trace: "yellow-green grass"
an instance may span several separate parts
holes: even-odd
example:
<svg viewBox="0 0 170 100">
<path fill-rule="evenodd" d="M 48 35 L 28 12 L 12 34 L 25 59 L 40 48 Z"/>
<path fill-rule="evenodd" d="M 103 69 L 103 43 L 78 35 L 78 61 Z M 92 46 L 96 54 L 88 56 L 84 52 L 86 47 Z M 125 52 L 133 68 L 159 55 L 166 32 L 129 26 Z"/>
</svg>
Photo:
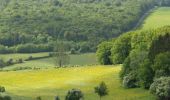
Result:
<svg viewBox="0 0 170 100">
<path fill-rule="evenodd" d="M 101 81 L 105 81 L 108 87 L 109 91 L 109 95 L 102 98 L 104 99 L 101 100 L 154 100 L 155 98 L 146 90 L 138 88 L 134 89 L 125 89 L 121 87 L 121 84 L 119 78 L 119 72 L 121 68 L 121 64 L 116 66 L 97 66 L 89 67 L 91 66 L 72 68 L 73 67 L 67 68 L 52 69 L 44 70 L 20 71 L 0 72 L 0 85 L 5 86 L 7 91 L 7 94 L 12 96 L 14 100 L 35 100 L 35 97 L 40 96 L 42 97 L 42 100 L 54 100 L 54 97 L 58 95 L 62 98 L 60 99 L 63 100 L 68 90 L 75 88 L 80 89 L 84 93 L 85 99 L 86 100 L 99 100 L 99 98 L 94 92 L 94 87 L 98 85 Z"/>
<path fill-rule="evenodd" d="M 144 21 L 143 25 L 142 25 L 141 29 L 152 29 L 162 27 L 168 25 L 170 25 L 170 7 L 162 7 L 158 8 L 151 13 Z"/>
<path fill-rule="evenodd" d="M 12 69 L 18 67 L 30 67 L 35 68 L 33 67 L 40 68 L 44 68 L 55 67 L 55 62 L 54 58 L 50 57 L 52 58 L 45 58 L 36 60 L 26 61 L 23 63 L 19 64 L 15 64 L 4 68 L 5 69 Z M 82 66 L 83 65 L 87 65 L 98 64 L 96 57 L 96 54 L 94 53 L 85 53 L 87 54 L 71 55 L 70 56 L 70 61 L 69 65 L 78 65 Z M 46 53 L 38 53 L 38 54 L 34 54 L 33 57 L 35 57 L 35 55 L 39 56 L 42 55 L 40 56 L 45 56 L 48 54 Z M 21 54 L 15 54 L 15 55 L 14 57 L 18 57 L 18 59 L 21 55 L 21 57 L 26 56 L 26 57 L 29 55 Z M 13 55 L 14 55 L 14 54 L 10 54 L 8 55 L 4 55 L 9 58 L 10 57 Z"/>
</svg>

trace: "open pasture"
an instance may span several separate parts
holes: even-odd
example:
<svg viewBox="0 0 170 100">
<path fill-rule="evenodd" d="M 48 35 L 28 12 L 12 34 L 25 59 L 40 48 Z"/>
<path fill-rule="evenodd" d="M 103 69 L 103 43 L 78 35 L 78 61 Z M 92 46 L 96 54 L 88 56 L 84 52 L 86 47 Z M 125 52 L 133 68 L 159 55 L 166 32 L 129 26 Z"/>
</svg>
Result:
<svg viewBox="0 0 170 100">
<path fill-rule="evenodd" d="M 94 92 L 94 87 L 98 85 L 101 81 L 105 81 L 108 87 L 109 91 L 109 95 L 103 98 L 102 100 L 154 100 L 154 98 L 147 90 L 139 89 L 141 88 L 133 89 L 126 89 L 122 88 L 120 83 L 119 76 L 119 72 L 121 68 L 121 64 L 116 66 L 100 66 L 82 67 L 72 68 L 74 67 L 66 68 L 51 69 L 45 70 L 40 70 L 22 71 L 18 71 L 0 72 L 0 76 L 2 76 L 0 79 L 0 85 L 5 86 L 8 94 L 12 96 L 14 100 L 36 100 L 34 99 L 38 96 L 42 96 L 42 100 L 54 100 L 54 97 L 58 95 L 62 98 L 60 99 L 63 100 L 68 90 L 75 88 L 81 89 L 84 94 L 85 100 L 98 100 L 99 98 Z"/>
<path fill-rule="evenodd" d="M 160 7 L 158 8 L 151 13 L 144 21 L 141 27 L 141 29 L 149 29 L 162 27 L 168 25 L 170 25 L 170 7 Z"/>
</svg>

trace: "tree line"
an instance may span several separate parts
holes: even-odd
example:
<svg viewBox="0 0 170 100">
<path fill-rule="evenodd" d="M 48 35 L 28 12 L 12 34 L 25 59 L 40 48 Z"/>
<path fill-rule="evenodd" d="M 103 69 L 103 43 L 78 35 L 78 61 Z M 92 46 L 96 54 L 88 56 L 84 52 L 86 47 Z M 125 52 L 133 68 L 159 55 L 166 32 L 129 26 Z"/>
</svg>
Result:
<svg viewBox="0 0 170 100">
<path fill-rule="evenodd" d="M 124 64 L 120 73 L 120 77 L 122 81 L 123 86 L 126 88 L 130 88 L 141 87 L 146 89 L 150 89 L 151 93 L 155 94 L 160 100 L 168 100 L 170 99 L 170 95 L 168 91 L 170 91 L 170 60 L 170 26 L 166 26 L 161 28 L 151 30 L 139 31 L 129 32 L 124 34 L 117 38 L 112 41 L 104 42 L 98 46 L 97 56 L 100 63 L 105 65 L 110 64 Z"/>
<path fill-rule="evenodd" d="M 0 0 L 0 21 L 1 25 L 0 30 L 0 44 L 7 46 L 12 46 L 16 45 L 29 43 L 38 44 L 46 43 L 52 40 L 62 39 L 63 40 L 74 43 L 75 45 L 82 46 L 79 50 L 92 52 L 96 51 L 96 47 L 100 42 L 110 38 L 115 37 L 119 35 L 123 32 L 127 31 L 133 28 L 144 13 L 150 9 L 159 4 L 154 0 L 36 0 L 38 1 L 32 0 Z M 160 4 L 163 5 L 163 3 Z"/>
</svg>

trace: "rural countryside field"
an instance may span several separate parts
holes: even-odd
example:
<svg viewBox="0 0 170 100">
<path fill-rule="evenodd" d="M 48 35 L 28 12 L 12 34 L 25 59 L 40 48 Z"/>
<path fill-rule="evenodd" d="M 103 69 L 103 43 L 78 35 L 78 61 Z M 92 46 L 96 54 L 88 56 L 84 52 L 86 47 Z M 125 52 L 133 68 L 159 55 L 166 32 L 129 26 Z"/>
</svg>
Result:
<svg viewBox="0 0 170 100">
<path fill-rule="evenodd" d="M 11 35 L 5 36 L 0 36 L 0 100 L 155 100 L 159 97 L 159 100 L 170 100 L 170 95 L 165 90 L 166 95 L 160 96 L 154 95 L 150 90 L 156 78 L 169 77 L 170 75 L 168 71 L 170 66 L 169 59 L 170 43 L 170 9 L 163 0 L 157 0 L 156 4 L 154 0 L 146 0 L 146 2 L 139 0 L 108 0 L 104 1 L 100 0 L 51 0 L 46 3 L 46 0 L 40 3 L 33 0 L 29 1 L 34 5 L 30 9 L 26 0 L 19 0 L 20 3 L 16 3 L 17 0 L 0 0 L 0 4 L 3 1 L 5 6 L 0 5 L 0 27 L 0 33 L 8 33 Z M 79 89 L 83 94 L 83 98 L 75 99 L 66 99 L 66 96 L 71 89 Z M 143 21 L 137 30 L 130 31 L 136 24 L 135 20 L 140 20 L 140 16 L 153 8 L 153 10 Z M 103 81 L 107 87 L 98 92 L 108 92 L 100 95 L 96 93 L 96 87 Z M 168 79 L 157 86 L 165 86 L 156 91 L 165 91 L 162 89 L 170 89 L 170 84 L 168 84 Z M 15 40 L 12 32 L 13 30 L 17 39 Z M 36 14 L 43 14 L 35 18 Z M 10 96 L 10 98 L 5 99 L 5 96 Z M 45 25 L 44 23 L 51 23 L 49 25 Z M 30 22 L 28 16 L 32 18 Z M 15 19 L 5 20 L 9 18 L 13 18 Z M 28 24 L 23 24 L 25 20 Z M 22 12 L 23 16 L 18 15 Z M 113 15 L 111 9 L 114 9 Z M 40 18 L 45 15 L 44 19 Z M 52 3 L 53 6 L 48 7 Z M 44 32 L 48 31 L 48 35 Z M 38 33 L 42 31 L 42 35 Z M 61 41 L 57 39 L 61 37 Z M 6 88 L 3 92 L 2 88 Z M 42 25 L 40 20 L 42 20 L 43 24 Z M 96 34 L 91 34 L 92 31 Z M 124 35 L 120 33 L 125 32 Z M 132 8 L 128 6 L 134 6 Z"/>
</svg>

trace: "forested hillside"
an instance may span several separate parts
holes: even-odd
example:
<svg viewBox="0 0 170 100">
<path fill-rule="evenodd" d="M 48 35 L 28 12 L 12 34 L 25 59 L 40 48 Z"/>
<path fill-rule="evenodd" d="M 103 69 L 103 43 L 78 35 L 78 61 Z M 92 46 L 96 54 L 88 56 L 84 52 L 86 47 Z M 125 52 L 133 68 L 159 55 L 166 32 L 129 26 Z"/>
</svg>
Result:
<svg viewBox="0 0 170 100">
<path fill-rule="evenodd" d="M 0 44 L 7 46 L 12 46 L 20 44 L 30 43 L 37 44 L 42 44 L 46 43 L 47 45 L 57 39 L 62 39 L 70 42 L 66 44 L 71 44 L 70 48 L 74 48 L 75 50 L 86 51 L 95 51 L 97 44 L 101 41 L 117 36 L 123 32 L 127 31 L 133 28 L 144 13 L 155 6 L 156 2 L 155 0 L 0 0 Z M 46 47 L 49 49 L 43 50 L 38 51 L 48 51 L 52 48 Z"/>
</svg>

